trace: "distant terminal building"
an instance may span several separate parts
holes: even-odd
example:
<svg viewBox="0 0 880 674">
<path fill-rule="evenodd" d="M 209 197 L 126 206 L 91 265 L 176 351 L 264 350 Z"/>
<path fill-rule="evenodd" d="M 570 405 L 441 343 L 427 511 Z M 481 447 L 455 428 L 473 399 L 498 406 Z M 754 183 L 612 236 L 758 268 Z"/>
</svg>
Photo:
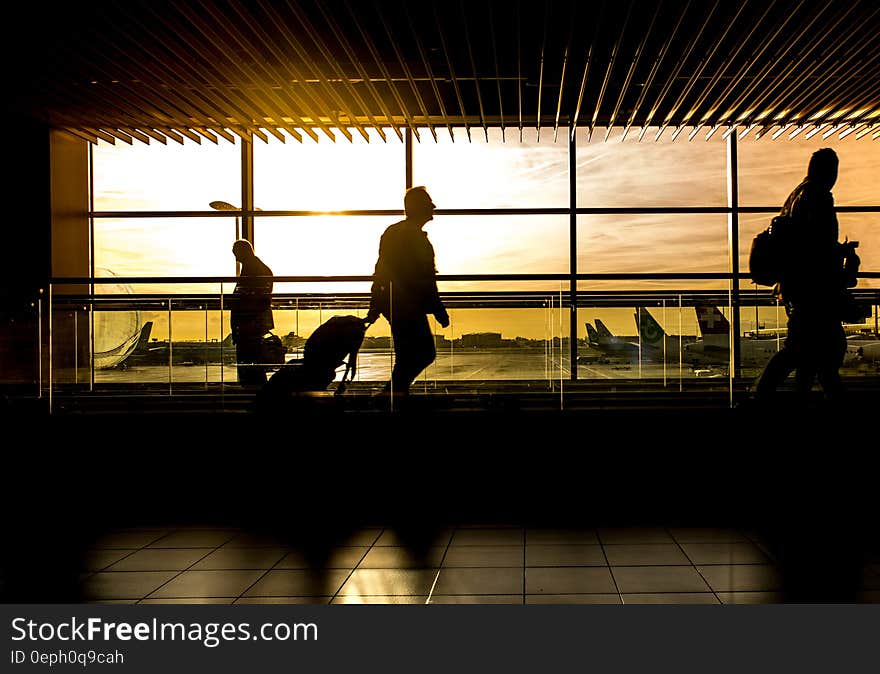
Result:
<svg viewBox="0 0 880 674">
<path fill-rule="evenodd" d="M 468 348 L 481 348 L 502 347 L 502 341 L 501 333 L 489 332 L 475 333 L 461 335 L 461 347 Z"/>
</svg>

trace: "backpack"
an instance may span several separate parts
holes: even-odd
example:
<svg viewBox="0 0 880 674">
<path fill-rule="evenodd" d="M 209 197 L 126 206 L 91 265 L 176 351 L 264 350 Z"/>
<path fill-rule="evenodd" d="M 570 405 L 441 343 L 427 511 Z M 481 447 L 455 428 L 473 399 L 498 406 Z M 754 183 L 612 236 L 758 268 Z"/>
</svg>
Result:
<svg viewBox="0 0 880 674">
<path fill-rule="evenodd" d="M 773 218 L 769 227 L 757 234 L 752 241 L 749 256 L 749 272 L 753 282 L 760 285 L 773 286 L 781 281 L 786 266 L 787 250 L 787 240 L 792 224 L 792 218 L 786 214 L 780 214 Z"/>
</svg>

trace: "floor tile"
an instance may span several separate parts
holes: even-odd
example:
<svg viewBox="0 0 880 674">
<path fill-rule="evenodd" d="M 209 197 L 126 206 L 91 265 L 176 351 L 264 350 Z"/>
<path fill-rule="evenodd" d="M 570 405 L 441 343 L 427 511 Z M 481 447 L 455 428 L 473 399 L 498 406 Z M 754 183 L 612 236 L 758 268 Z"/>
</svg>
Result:
<svg viewBox="0 0 880 674">
<path fill-rule="evenodd" d="M 108 571 L 181 571 L 186 569 L 203 557 L 211 552 L 213 548 L 171 549 L 159 549 L 147 548 L 134 552 L 110 567 Z"/>
<path fill-rule="evenodd" d="M 465 545 L 449 546 L 443 563 L 444 567 L 521 567 L 523 563 L 523 546 L 489 545 L 477 545 L 471 546 Z"/>
<path fill-rule="evenodd" d="M 569 544 L 573 545 L 598 544 L 599 542 L 597 534 L 595 530 L 589 529 L 580 530 L 576 529 L 526 529 L 526 545 L 539 544 L 549 545 L 554 544 Z"/>
<path fill-rule="evenodd" d="M 92 547 L 96 549 L 104 549 L 108 548 L 117 549 L 136 549 L 144 547 L 160 539 L 168 534 L 170 530 L 164 529 L 157 529 L 155 530 L 146 530 L 132 531 L 112 532 L 102 536 L 98 539 Z"/>
<path fill-rule="evenodd" d="M 431 596 L 429 604 L 453 604 L 484 605 L 493 604 L 516 605 L 524 603 L 522 594 L 500 595 L 438 595 L 436 594 Z"/>
<path fill-rule="evenodd" d="M 557 605 L 576 604 L 621 604 L 620 598 L 617 594 L 605 593 L 598 593 L 594 594 L 527 594 L 525 604 L 553 604 Z"/>
<path fill-rule="evenodd" d="M 577 567 L 568 568 L 526 568 L 526 594 L 566 594 L 589 593 L 617 593 L 612 577 L 608 568 L 596 567 L 589 568 Z"/>
<path fill-rule="evenodd" d="M 341 570 L 312 571 L 308 570 L 283 570 L 275 569 L 268 572 L 254 585 L 243 594 L 248 597 L 263 596 L 288 597 L 293 596 L 331 596 L 336 593 L 339 588 L 348 576 L 351 571 Z"/>
<path fill-rule="evenodd" d="M 454 546 L 461 545 L 522 545 L 524 542 L 524 530 L 512 528 L 510 529 L 460 529 L 455 531 L 450 544 Z"/>
<path fill-rule="evenodd" d="M 428 596 L 405 596 L 397 595 L 375 596 L 347 595 L 337 595 L 331 602 L 331 604 L 411 604 L 425 604 Z"/>
<path fill-rule="evenodd" d="M 147 547 L 154 548 L 189 548 L 218 547 L 232 540 L 237 534 L 236 532 L 220 530 L 184 530 L 171 533 L 153 542 Z"/>
<path fill-rule="evenodd" d="M 146 596 L 175 576 L 178 572 L 172 571 L 147 571 L 145 572 L 101 572 L 93 574 L 85 580 L 82 590 L 84 599 L 140 599 Z"/>
<path fill-rule="evenodd" d="M 191 570 L 242 570 L 265 569 L 271 568 L 285 556 L 285 550 L 281 548 L 256 547 L 250 548 L 234 548 L 222 547 L 212 552 L 195 564 Z"/>
<path fill-rule="evenodd" d="M 624 604 L 719 604 L 720 602 L 712 592 L 693 593 L 676 593 L 656 593 L 622 594 L 621 597 Z"/>
<path fill-rule="evenodd" d="M 744 591 L 771 591 L 781 589 L 781 580 L 778 571 L 770 565 L 714 565 L 710 566 L 697 566 L 700 572 L 706 579 L 714 591 L 721 592 Z"/>
<path fill-rule="evenodd" d="M 437 570 L 401 569 L 356 569 L 338 592 L 342 595 L 380 596 L 387 595 L 404 595 L 425 596 L 429 594 L 437 574 Z"/>
<path fill-rule="evenodd" d="M 606 558 L 601 546 L 592 544 L 585 545 L 555 544 L 528 544 L 526 548 L 526 565 L 530 567 L 603 566 L 607 566 Z"/>
<path fill-rule="evenodd" d="M 257 570 L 243 570 L 209 571 L 201 570 L 184 572 L 156 591 L 150 594 L 149 598 L 227 597 L 235 598 L 241 594 L 265 572 Z"/>
<path fill-rule="evenodd" d="M 600 528 L 597 533 L 602 544 L 640 544 L 663 543 L 674 543 L 674 541 L 664 529 L 660 528 Z"/>
<path fill-rule="evenodd" d="M 236 535 L 224 544 L 224 548 L 280 548 L 287 547 L 287 542 L 283 540 L 283 537 L 266 534 L 257 534 L 244 532 Z"/>
<path fill-rule="evenodd" d="M 784 596 L 778 592 L 749 592 L 718 592 L 717 594 L 722 603 L 727 604 L 753 604 L 776 603 L 784 603 Z"/>
<path fill-rule="evenodd" d="M 373 546 L 357 567 L 361 569 L 394 569 L 417 568 L 434 568 L 439 567 L 446 551 L 446 547 L 437 547 L 429 548 L 426 555 L 422 557 L 416 555 L 407 548 L 387 546 Z"/>
<path fill-rule="evenodd" d="M 742 532 L 729 528 L 714 528 L 707 527 L 703 528 L 672 528 L 668 531 L 678 543 L 715 543 L 748 542 L 747 538 Z"/>
<path fill-rule="evenodd" d="M 666 565 L 692 565 L 677 544 L 614 544 L 605 546 L 605 552 L 610 566 Z"/>
<path fill-rule="evenodd" d="M 278 563 L 275 568 L 282 569 L 307 569 L 314 564 L 316 568 L 329 569 L 352 569 L 360 563 L 364 556 L 370 548 L 366 546 L 347 546 L 332 549 L 326 553 L 326 559 L 321 560 L 307 555 L 302 551 L 294 550 L 285 555 Z"/>
<path fill-rule="evenodd" d="M 485 594 L 489 595 L 510 594 L 523 594 L 523 568 L 448 568 L 444 567 L 441 571 L 434 592 L 439 595 L 464 595 Z"/>
<path fill-rule="evenodd" d="M 393 529 L 385 529 L 376 541 L 374 545 L 382 547 L 386 546 L 401 547 L 407 542 Z M 444 530 L 430 536 L 431 547 L 447 547 L 452 536 L 452 530 Z"/>
<path fill-rule="evenodd" d="M 683 566 L 624 566 L 611 568 L 621 594 L 634 593 L 693 592 L 709 592 L 710 588 L 693 567 Z"/>
<path fill-rule="evenodd" d="M 89 571 L 100 571 L 133 553 L 133 550 L 129 549 L 97 549 L 88 552 L 83 558 L 82 563 L 82 568 Z"/>
<path fill-rule="evenodd" d="M 682 543 L 682 547 L 689 558 L 695 565 L 712 564 L 750 564 L 754 563 L 767 564 L 769 560 L 760 549 L 751 543 Z"/>
<path fill-rule="evenodd" d="M 233 604 L 234 598 L 230 597 L 220 598 L 216 597 L 206 598 L 190 597 L 192 598 L 149 598 L 141 600 L 139 604 Z"/>
<path fill-rule="evenodd" d="M 291 605 L 314 604 L 329 604 L 331 596 L 303 596 L 297 597 L 293 596 L 283 597 L 249 597 L 245 596 L 235 600 L 234 604 L 272 604 Z"/>
<path fill-rule="evenodd" d="M 382 529 L 362 529 L 342 538 L 339 542 L 341 547 L 364 546 L 373 546 L 382 533 Z"/>
</svg>

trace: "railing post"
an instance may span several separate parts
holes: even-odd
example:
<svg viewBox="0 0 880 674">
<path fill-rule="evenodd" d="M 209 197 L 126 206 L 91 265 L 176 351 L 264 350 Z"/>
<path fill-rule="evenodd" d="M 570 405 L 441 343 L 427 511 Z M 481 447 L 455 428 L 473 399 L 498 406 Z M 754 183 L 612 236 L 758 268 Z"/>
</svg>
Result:
<svg viewBox="0 0 880 674">
<path fill-rule="evenodd" d="M 731 277 L 729 282 L 730 342 L 730 355 L 729 370 L 731 403 L 732 403 L 734 380 L 741 375 L 741 358 L 739 337 L 741 333 L 739 279 L 739 223 L 737 133 L 733 132 L 728 135 L 727 142 L 727 193 L 729 210 L 728 215 L 728 236 L 729 270 Z"/>
<path fill-rule="evenodd" d="M 569 131 L 569 230 L 570 266 L 569 296 L 570 308 L 570 371 L 572 381 L 577 380 L 578 376 L 577 360 L 578 350 L 577 280 L 578 267 L 577 262 L 577 205 L 576 182 L 576 129 L 572 126 Z"/>
<path fill-rule="evenodd" d="M 246 239 L 254 246 L 254 218 L 252 213 L 254 209 L 253 148 L 253 137 L 249 141 L 242 140 L 241 163 L 241 194 L 242 214 L 241 223 L 242 227 L 241 238 Z"/>
</svg>

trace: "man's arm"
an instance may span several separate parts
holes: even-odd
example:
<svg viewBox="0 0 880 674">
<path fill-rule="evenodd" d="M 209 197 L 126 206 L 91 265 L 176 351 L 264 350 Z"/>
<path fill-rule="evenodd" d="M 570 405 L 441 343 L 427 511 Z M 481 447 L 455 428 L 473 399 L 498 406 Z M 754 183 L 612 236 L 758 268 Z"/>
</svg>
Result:
<svg viewBox="0 0 880 674">
<path fill-rule="evenodd" d="M 375 267 L 371 289 L 371 298 L 370 307 L 365 322 L 371 324 L 375 322 L 383 311 L 387 313 L 389 305 L 388 290 L 389 278 L 385 235 L 384 234 L 380 241 L 379 253 Z"/>
<path fill-rule="evenodd" d="M 448 327 L 450 321 L 448 313 L 440 297 L 436 279 L 436 270 L 433 246 L 429 243 L 431 255 L 431 267 L 430 271 L 431 277 L 431 300 L 433 308 L 431 312 L 443 328 Z"/>
</svg>

